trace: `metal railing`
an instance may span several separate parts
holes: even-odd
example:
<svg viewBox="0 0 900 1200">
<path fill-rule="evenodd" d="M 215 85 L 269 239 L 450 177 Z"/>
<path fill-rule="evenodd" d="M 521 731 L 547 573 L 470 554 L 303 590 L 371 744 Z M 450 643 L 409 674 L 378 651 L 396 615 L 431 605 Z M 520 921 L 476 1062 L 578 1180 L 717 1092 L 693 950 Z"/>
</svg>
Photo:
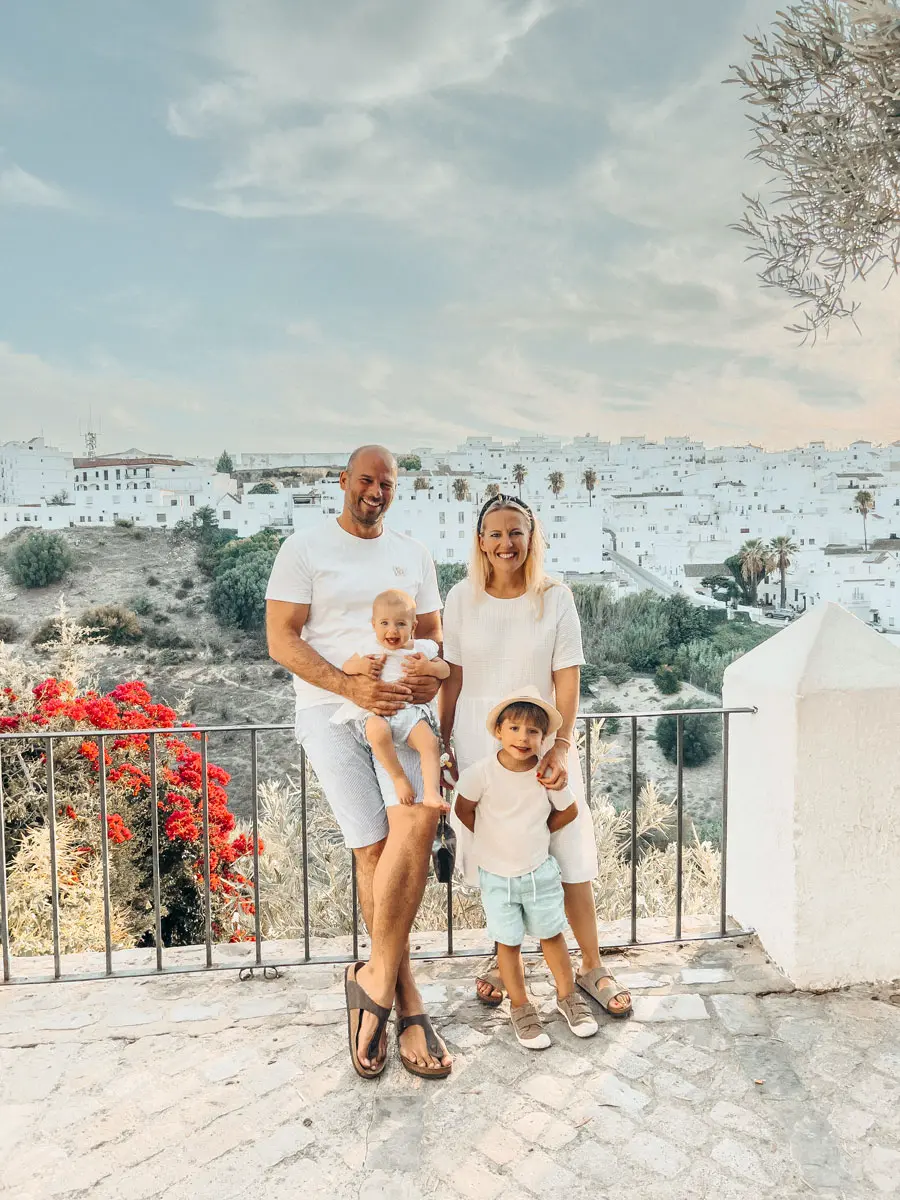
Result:
<svg viewBox="0 0 900 1200">
<path fill-rule="evenodd" d="M 2 954 L 2 984 L 27 984 L 216 970 L 274 969 L 314 963 L 352 962 L 359 958 L 360 930 L 355 861 L 350 853 L 351 921 L 352 954 L 313 955 L 310 915 L 308 797 L 309 771 L 305 751 L 300 747 L 300 822 L 302 857 L 303 954 L 300 958 L 271 960 L 264 958 L 259 865 L 259 736 L 266 733 L 293 733 L 293 724 L 183 726 L 141 729 L 83 729 L 30 734 L 14 732 L 0 734 L 0 950 Z M 720 939 L 745 935 L 748 930 L 727 928 L 727 840 L 730 718 L 757 712 L 755 708 L 695 708 L 674 710 L 578 714 L 587 736 L 583 740 L 586 799 L 592 805 L 592 727 L 609 719 L 628 722 L 630 733 L 630 937 L 601 947 L 605 951 L 631 946 Z M 57 854 L 55 744 L 68 739 L 97 743 L 98 779 L 105 971 L 63 974 L 60 941 L 60 905 Z M 154 966 L 114 970 L 105 746 L 108 738 L 143 737 L 149 738 L 149 802 L 151 837 Z M 50 887 L 53 975 L 19 976 L 12 971 L 7 874 L 4 758 L 9 743 L 43 743 L 45 767 L 46 813 L 50 851 Z M 205 962 L 166 964 L 163 938 L 158 797 L 158 739 L 179 734 L 200 737 L 201 779 L 200 793 Z M 250 742 L 250 815 L 252 836 L 254 937 L 253 961 L 215 962 L 212 915 L 208 754 L 209 739 L 212 734 L 247 734 Z M 676 884 L 673 936 L 648 942 L 638 940 L 638 807 L 639 803 L 638 742 L 639 722 L 674 715 L 676 723 L 675 799 Z M 684 760 L 684 719 L 689 716 L 720 717 L 722 725 L 722 822 L 718 930 L 712 933 L 683 934 L 683 878 L 685 815 Z M 445 952 L 421 951 L 412 956 L 420 958 L 485 956 L 491 947 L 454 949 L 453 882 L 447 888 L 447 935 Z"/>
</svg>

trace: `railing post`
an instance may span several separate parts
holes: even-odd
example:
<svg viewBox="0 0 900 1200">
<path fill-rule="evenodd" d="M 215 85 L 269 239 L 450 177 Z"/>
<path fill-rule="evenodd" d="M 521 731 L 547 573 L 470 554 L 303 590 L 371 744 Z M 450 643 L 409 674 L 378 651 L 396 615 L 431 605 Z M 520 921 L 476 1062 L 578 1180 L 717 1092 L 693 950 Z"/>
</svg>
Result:
<svg viewBox="0 0 900 1200">
<path fill-rule="evenodd" d="M 307 789 L 308 765 L 305 750 L 301 746 L 300 757 L 301 779 L 301 830 L 302 852 L 303 886 L 304 959 L 307 963 L 310 959 L 310 923 L 309 900 L 309 861 L 308 838 Z"/>
<path fill-rule="evenodd" d="M 204 881 L 205 916 L 205 939 L 206 967 L 212 967 L 212 926 L 211 903 L 211 881 L 208 780 L 208 735 L 205 731 L 201 736 L 201 792 Z"/>
<path fill-rule="evenodd" d="M 683 885 L 683 828 L 684 806 L 683 778 L 684 760 L 684 715 L 676 714 L 676 747 L 677 769 L 676 812 L 677 842 L 676 849 L 676 910 L 675 937 L 678 941 L 682 935 Z"/>
<path fill-rule="evenodd" d="M 105 753 L 105 738 L 102 734 L 97 737 L 98 756 L 98 769 L 100 824 L 104 932 L 105 956 L 105 968 L 107 976 L 112 974 L 111 922 L 110 915 L 110 891 L 108 825 L 107 788 Z"/>
<path fill-rule="evenodd" d="M 631 925 L 630 940 L 632 944 L 637 944 L 637 876 L 638 854 L 637 830 L 638 790 L 638 761 L 637 748 L 638 726 L 636 717 L 630 717 L 631 737 L 630 741 L 631 755 L 631 836 L 630 889 Z"/>
<path fill-rule="evenodd" d="M 56 834 L 55 790 L 54 757 L 53 739 L 48 736 L 45 740 L 45 750 L 47 785 L 47 799 L 50 848 L 51 902 L 51 915 L 54 969 L 54 978 L 59 980 L 61 973 L 60 956 L 59 897 Z"/>
<path fill-rule="evenodd" d="M 2 752 L 0 750 L 0 945 L 2 945 L 2 963 L 3 981 L 8 982 L 11 976 L 9 934 L 6 865 L 4 791 Z"/>
<path fill-rule="evenodd" d="M 253 729 L 250 734 L 251 762 L 251 792 L 254 881 L 254 918 L 255 940 L 255 960 L 258 967 L 262 962 L 262 939 L 260 901 L 259 862 L 259 810 L 257 730 Z"/>
<path fill-rule="evenodd" d="M 727 852 L 728 818 L 729 756 L 729 739 L 730 735 L 729 712 L 724 712 L 723 717 L 722 740 L 722 818 L 720 872 L 720 935 L 724 937 L 727 931 Z"/>
<path fill-rule="evenodd" d="M 150 757 L 150 800 L 152 859 L 152 877 L 154 917 L 154 931 L 156 958 L 156 970 L 161 972 L 163 968 L 163 944 L 161 918 L 161 899 L 158 792 L 157 738 L 154 732 L 150 737 L 149 751 Z"/>
</svg>

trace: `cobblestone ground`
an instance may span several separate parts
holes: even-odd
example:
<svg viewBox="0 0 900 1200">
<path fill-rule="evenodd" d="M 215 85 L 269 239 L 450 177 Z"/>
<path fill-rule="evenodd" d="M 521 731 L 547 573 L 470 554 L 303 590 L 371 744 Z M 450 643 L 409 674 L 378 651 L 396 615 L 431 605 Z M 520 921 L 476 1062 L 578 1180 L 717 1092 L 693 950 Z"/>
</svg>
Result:
<svg viewBox="0 0 900 1200">
<path fill-rule="evenodd" d="M 531 992 L 547 1010 L 553 1048 L 538 1054 L 517 1047 L 504 1010 L 487 1010 L 472 1000 L 471 959 L 422 964 L 426 1001 L 457 1062 L 447 1083 L 419 1082 L 401 1069 L 394 1043 L 388 1070 L 377 1084 L 357 1079 L 349 1064 L 340 966 L 309 966 L 286 970 L 279 979 L 243 981 L 228 973 L 0 989 L 0 1193 L 20 1200 L 135 1200 L 152 1197 L 222 1200 L 239 1196 L 412 1200 L 432 1196 L 477 1200 L 553 1195 L 602 1199 L 875 1197 L 900 1195 L 900 1010 L 874 989 L 815 996 L 793 992 L 752 941 L 637 950 L 608 960 L 635 995 L 635 1017 L 626 1022 L 603 1019 L 596 1038 L 580 1042 L 553 1016 L 549 977 L 537 966 L 530 973 Z"/>
</svg>

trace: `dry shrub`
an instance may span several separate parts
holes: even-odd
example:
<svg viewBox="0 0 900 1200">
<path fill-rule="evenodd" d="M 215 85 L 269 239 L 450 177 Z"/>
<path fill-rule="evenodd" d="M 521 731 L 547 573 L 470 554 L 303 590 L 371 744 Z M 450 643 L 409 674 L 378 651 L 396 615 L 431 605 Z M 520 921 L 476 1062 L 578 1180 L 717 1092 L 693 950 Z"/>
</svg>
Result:
<svg viewBox="0 0 900 1200">
<path fill-rule="evenodd" d="M 25 835 L 8 871 L 8 909 L 11 952 L 16 955 L 45 955 L 53 952 L 49 826 L 33 828 Z M 59 936 L 61 953 L 103 950 L 105 945 L 104 929 L 102 868 L 99 857 L 80 854 L 75 833 L 65 822 L 57 826 L 56 846 L 59 905 Z M 113 902 L 111 906 L 111 934 L 114 948 L 132 944 L 123 918 Z"/>
<path fill-rule="evenodd" d="M 265 938 L 298 938 L 303 936 L 303 905 L 302 840 L 299 782 L 291 780 L 284 784 L 270 782 L 260 787 L 260 835 L 267 849 L 260 860 L 261 918 Z M 351 931 L 350 852 L 343 846 L 339 828 L 312 774 L 307 789 L 310 929 L 313 936 L 341 936 Z M 674 914 L 677 869 L 676 846 L 668 840 L 675 826 L 675 807 L 650 780 L 639 794 L 637 884 L 639 917 L 662 917 Z M 617 813 L 606 796 L 599 796 L 592 810 L 600 868 L 593 889 L 599 919 L 609 922 L 629 916 L 631 909 L 630 812 Z M 719 900 L 719 856 L 714 846 L 694 838 L 683 847 L 683 913 L 697 916 L 717 911 Z M 430 873 L 414 929 L 436 931 L 446 930 L 447 891 Z M 453 919 L 456 928 L 480 929 L 485 924 L 478 889 L 454 880 Z M 595 763 L 612 757 L 610 744 L 600 742 L 594 747 Z"/>
</svg>

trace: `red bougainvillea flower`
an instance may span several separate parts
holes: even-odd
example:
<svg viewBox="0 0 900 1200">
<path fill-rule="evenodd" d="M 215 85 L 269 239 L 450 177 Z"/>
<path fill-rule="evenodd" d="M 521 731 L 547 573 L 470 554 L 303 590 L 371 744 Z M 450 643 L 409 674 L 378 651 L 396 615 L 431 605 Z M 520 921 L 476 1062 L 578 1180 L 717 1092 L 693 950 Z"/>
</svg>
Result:
<svg viewBox="0 0 900 1200">
<path fill-rule="evenodd" d="M 108 814 L 107 821 L 108 837 L 109 841 L 115 844 L 122 844 L 132 839 L 133 835 L 131 831 L 126 826 L 120 814 Z"/>
</svg>

